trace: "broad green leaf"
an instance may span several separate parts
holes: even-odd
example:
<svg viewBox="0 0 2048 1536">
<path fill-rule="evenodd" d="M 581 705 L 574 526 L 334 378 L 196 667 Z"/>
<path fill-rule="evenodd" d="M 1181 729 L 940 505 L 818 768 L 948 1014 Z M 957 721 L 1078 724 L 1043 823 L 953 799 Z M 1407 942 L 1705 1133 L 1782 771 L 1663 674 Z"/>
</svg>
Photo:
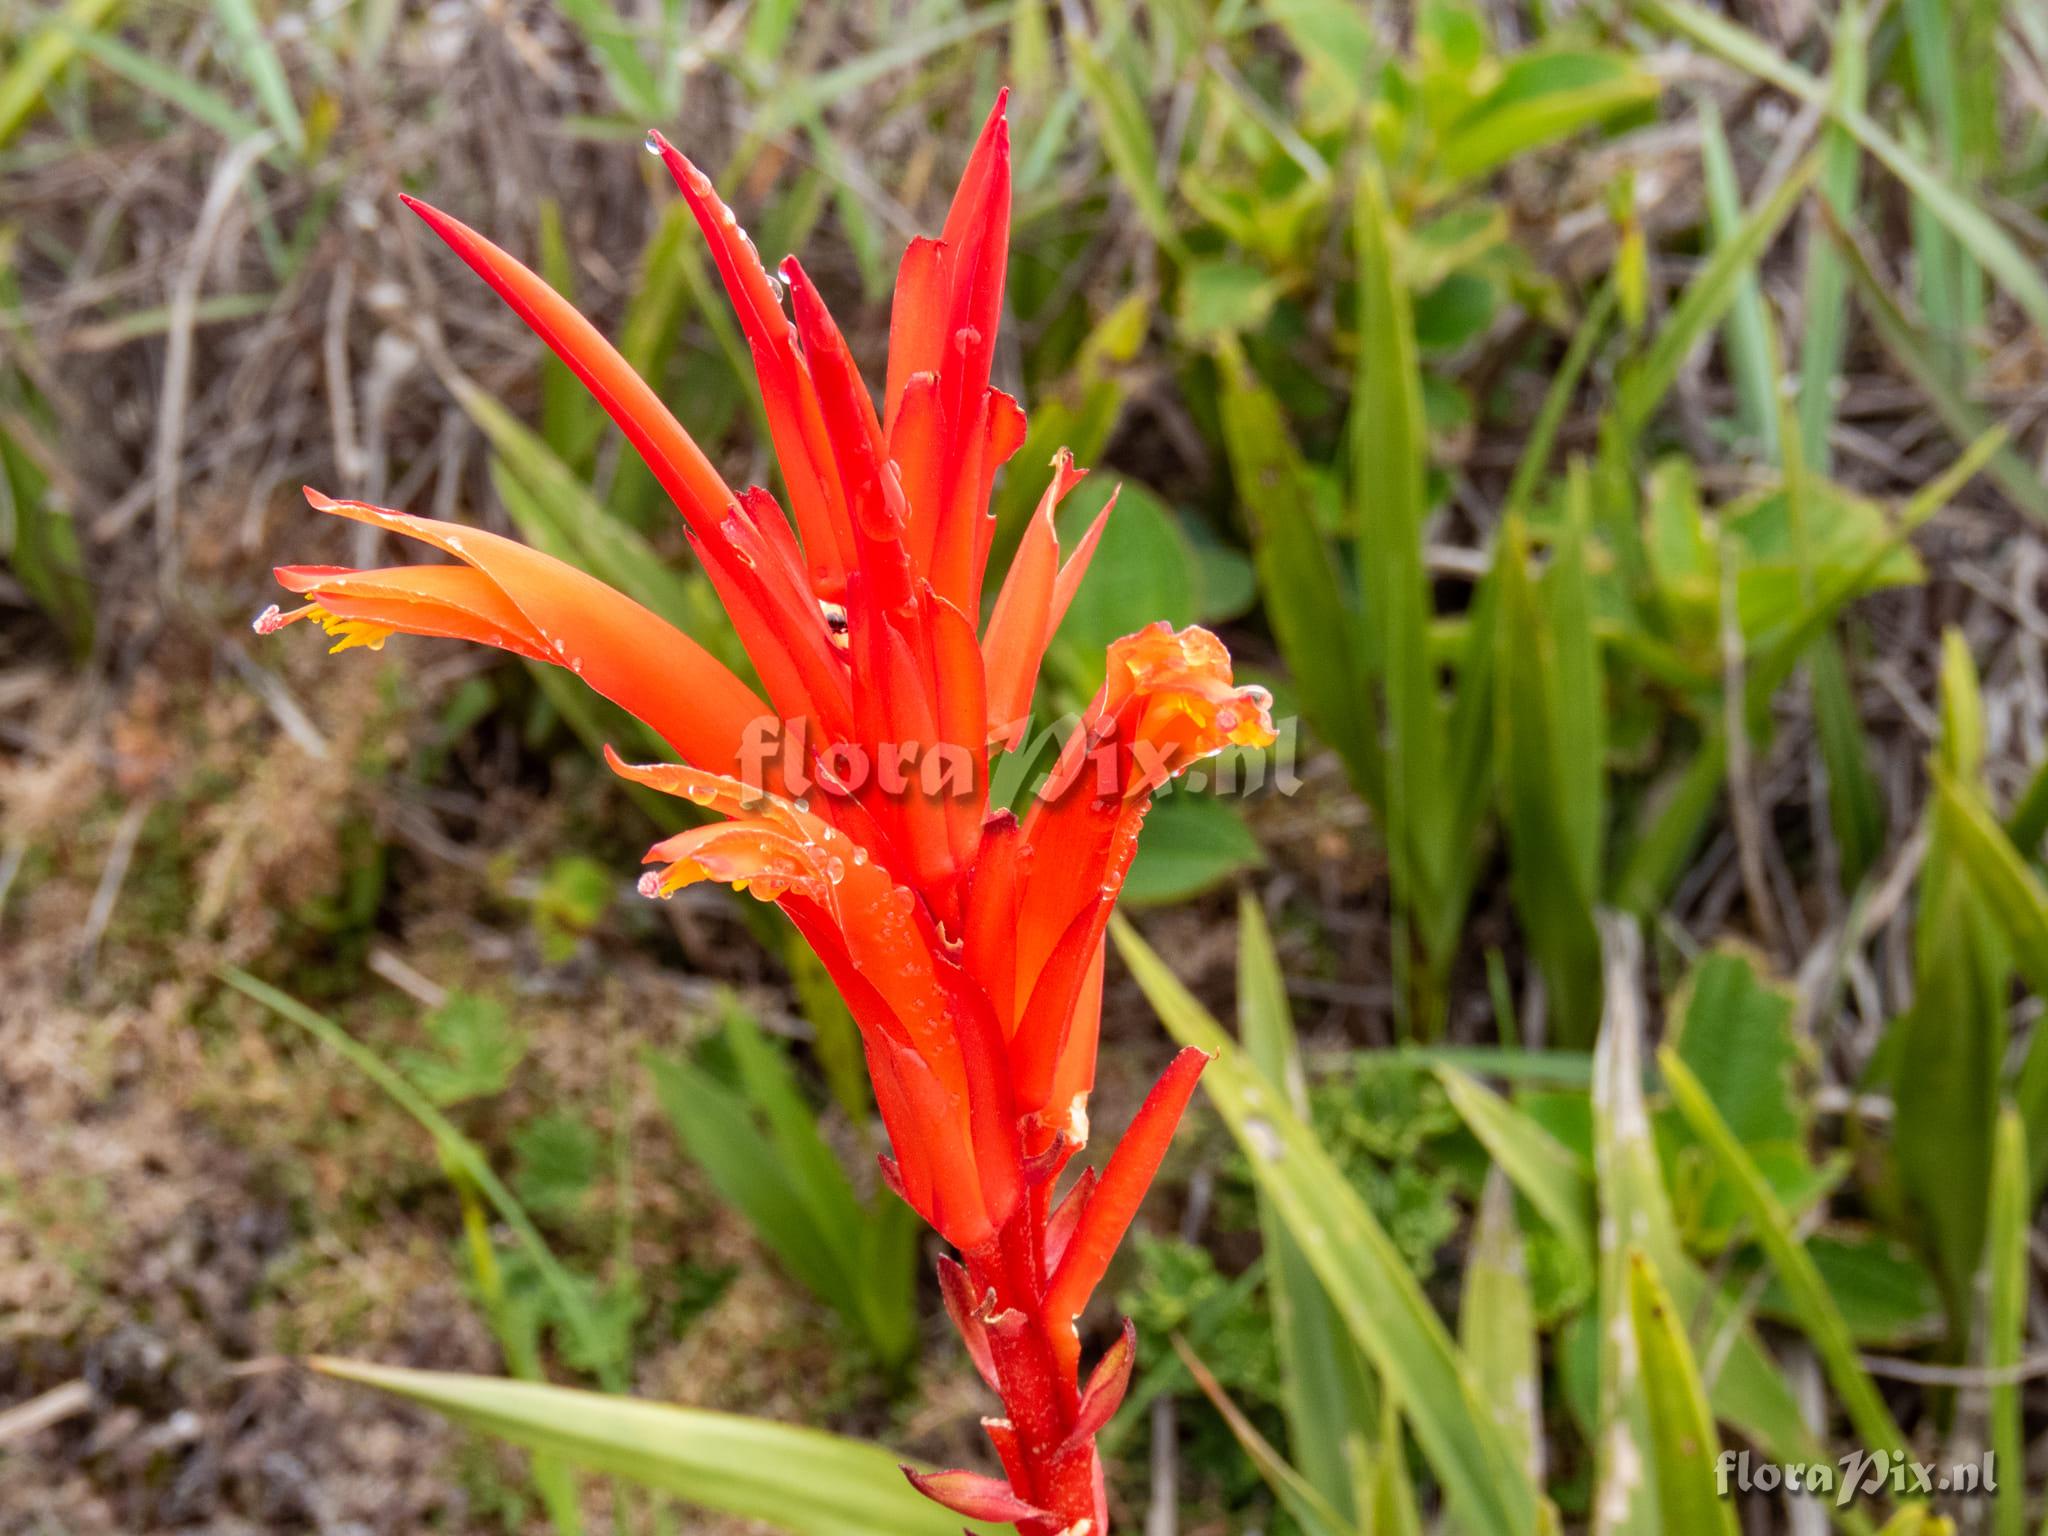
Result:
<svg viewBox="0 0 2048 1536">
<path fill-rule="evenodd" d="M 491 999 L 457 991 L 426 1015 L 422 1027 L 437 1048 L 434 1052 L 407 1050 L 397 1053 L 397 1064 L 435 1105 L 443 1107 L 503 1092 L 528 1049 L 524 1035 L 512 1026 L 502 1005 Z"/>
<path fill-rule="evenodd" d="M 1594 1262 L 1593 1185 L 1584 1162 L 1534 1120 L 1458 1068 L 1440 1063 L 1434 1069 L 1454 1108 L 1494 1162 L 1589 1270 Z"/>
<path fill-rule="evenodd" d="M 1700 1082 L 1674 1049 L 1667 1047 L 1659 1055 L 1660 1068 L 1679 1111 L 1739 1191 L 1750 1216 L 1753 1231 L 1765 1249 L 1849 1419 L 1865 1446 L 1901 1446 L 1909 1443 L 1862 1364 L 1849 1327 L 1773 1191 Z"/>
<path fill-rule="evenodd" d="M 1444 176 L 1462 182 L 1484 176 L 1510 160 L 1656 101 L 1660 89 L 1657 79 L 1625 56 L 1587 51 L 1536 48 L 1508 59 L 1496 84 L 1447 130 L 1437 150 L 1437 165 Z"/>
<path fill-rule="evenodd" d="M 1650 1433 L 1650 1452 L 1663 1530 L 1690 1536 L 1739 1536 L 1734 1504 L 1720 1494 L 1715 1473 L 1720 1443 L 1695 1356 L 1672 1300 L 1641 1250 L 1630 1250 L 1628 1268 L 1629 1310 L 1636 1350 L 1636 1365 Z"/>
<path fill-rule="evenodd" d="M 1179 324 L 1183 335 L 1192 341 L 1204 341 L 1241 332 L 1254 331 L 1264 324 L 1281 292 L 1281 282 L 1263 268 L 1225 257 L 1195 260 L 1183 272 L 1178 296 Z"/>
<path fill-rule="evenodd" d="M 1264 865 L 1264 851 L 1231 800 L 1178 787 L 1155 800 L 1147 816 L 1137 852 L 1121 892 L 1124 900 L 1135 906 L 1182 901 L 1211 889 L 1238 873 Z"/>
<path fill-rule="evenodd" d="M 1327 1298 L 1311 1264 L 1270 1197 L 1261 1186 L 1255 1189 L 1265 1256 L 1289 1447 L 1303 1477 L 1342 1518 L 1355 1522 L 1359 1514 L 1352 1443 L 1369 1419 L 1374 1396 L 1367 1366 Z M 1247 891 L 1239 900 L 1238 1021 L 1248 1064 L 1285 1096 L 1296 1115 L 1307 1116 L 1307 1098 L 1289 1004 L 1269 929 L 1256 897 Z"/>
<path fill-rule="evenodd" d="M 1395 1246 L 1310 1130 L 1127 922 L 1118 918 L 1111 928 L 1120 954 L 1172 1035 L 1212 1053 L 1203 1086 L 1246 1154 L 1254 1177 L 1302 1247 L 1332 1303 L 1388 1388 L 1394 1391 L 1458 1521 L 1472 1536 L 1533 1536 L 1540 1492 L 1524 1477 L 1481 1401 L 1448 1333 Z"/>
<path fill-rule="evenodd" d="M 318 1356 L 308 1362 L 320 1373 L 421 1403 L 465 1426 L 644 1487 L 668 1491 L 715 1512 L 756 1520 L 797 1536 L 958 1536 L 962 1519 L 918 1494 L 903 1477 L 899 1457 L 866 1442 L 773 1421 L 522 1381 L 385 1366 Z"/>
<path fill-rule="evenodd" d="M 1201 583 L 1194 550 L 1172 509 L 1146 486 L 1130 480 L 1119 485 L 1108 472 L 1097 472 L 1070 493 L 1062 507 L 1057 524 L 1063 549 L 1071 549 L 1095 518 L 1113 490 L 1117 498 L 1096 551 L 1054 639 L 1056 655 L 1077 693 L 1090 696 L 1100 684 L 1108 646 L 1146 623 L 1161 619 L 1177 627 L 1197 621 Z"/>
<path fill-rule="evenodd" d="M 1695 965 L 1672 998 L 1670 1043 L 1705 1088 L 1709 1098 L 1742 1144 L 1798 1143 L 1806 1137 L 1810 1112 L 1797 1087 L 1798 1051 L 1791 1029 L 1797 1000 L 1790 987 L 1764 978 L 1752 956 L 1730 946 L 1710 953 Z"/>
<path fill-rule="evenodd" d="M 1805 1246 L 1859 1348 L 1892 1351 L 1923 1345 L 1938 1339 L 1945 1324 L 1940 1295 L 1927 1268 L 1916 1260 L 1902 1242 L 1877 1232 L 1847 1233 L 1838 1230 L 1810 1237 Z M 1782 1281 L 1775 1273 L 1768 1276 L 1756 1307 L 1760 1315 L 1796 1326 L 1798 1319 Z"/>
</svg>

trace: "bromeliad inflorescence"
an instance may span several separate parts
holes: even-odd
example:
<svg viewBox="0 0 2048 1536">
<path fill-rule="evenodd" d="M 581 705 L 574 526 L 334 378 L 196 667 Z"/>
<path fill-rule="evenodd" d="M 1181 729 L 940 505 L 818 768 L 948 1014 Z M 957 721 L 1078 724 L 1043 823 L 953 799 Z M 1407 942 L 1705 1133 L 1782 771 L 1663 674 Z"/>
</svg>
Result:
<svg viewBox="0 0 2048 1536">
<path fill-rule="evenodd" d="M 792 308 L 704 174 L 658 135 L 649 135 L 702 228 L 753 352 L 791 514 L 758 486 L 736 494 L 644 381 L 569 303 L 497 247 L 434 208 L 407 203 L 517 311 L 592 391 L 673 498 L 768 699 L 663 619 L 576 569 L 495 534 L 308 492 L 313 506 L 429 544 L 453 562 L 372 570 L 290 565 L 276 575 L 305 605 L 258 618 L 260 633 L 312 618 L 346 649 L 402 633 L 473 640 L 566 668 L 656 730 L 682 762 L 613 769 L 718 816 L 654 846 L 642 892 L 663 896 L 698 880 L 723 881 L 781 906 L 820 956 L 856 1017 L 890 1146 L 884 1177 L 962 1256 L 940 1261 L 945 1305 L 1006 1415 L 983 1421 L 1008 1476 L 910 1474 L 919 1488 L 953 1510 L 1039 1536 L 1103 1536 L 1107 1516 L 1095 1436 L 1121 1400 L 1134 1356 L 1129 1326 L 1082 1383 L 1077 1321 L 1142 1199 L 1205 1062 L 1196 1050 L 1175 1057 L 1098 1176 L 1091 1168 L 1055 1203 L 1055 1183 L 1088 1136 L 1107 924 L 1153 790 L 1205 755 L 1274 740 L 1264 692 L 1234 685 L 1227 652 L 1207 631 L 1156 624 L 1111 645 L 1105 683 L 1022 816 L 989 806 L 991 750 L 1019 741 L 1045 649 L 1089 564 L 1100 518 L 1062 564 L 1053 513 L 1082 475 L 1063 451 L 987 617 L 977 625 L 994 531 L 993 476 L 1024 440 L 1023 411 L 989 380 L 1003 296 L 1010 206 L 1008 126 L 1000 99 L 978 139 L 940 237 L 913 241 L 900 269 L 880 412 L 817 292 L 794 257 L 780 267 Z"/>
</svg>

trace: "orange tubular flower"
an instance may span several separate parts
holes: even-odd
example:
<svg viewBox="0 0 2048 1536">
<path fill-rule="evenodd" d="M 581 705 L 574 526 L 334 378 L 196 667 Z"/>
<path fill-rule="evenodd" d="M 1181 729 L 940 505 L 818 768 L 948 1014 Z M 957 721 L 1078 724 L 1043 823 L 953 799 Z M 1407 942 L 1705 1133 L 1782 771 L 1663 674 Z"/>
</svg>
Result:
<svg viewBox="0 0 2048 1536">
<path fill-rule="evenodd" d="M 559 561 L 482 531 L 307 493 L 314 506 L 433 546 L 454 563 L 360 571 L 297 565 L 276 574 L 306 605 L 260 616 L 259 633 L 310 617 L 347 649 L 399 632 L 472 640 L 566 667 L 659 732 L 682 762 L 613 770 L 718 816 L 655 845 L 640 889 L 658 897 L 700 880 L 720 881 L 782 906 L 826 965 L 856 1016 L 891 1149 L 884 1177 L 963 1257 L 940 1261 L 947 1310 L 1007 1415 L 985 1421 L 1007 1479 L 962 1472 L 912 1477 L 933 1498 L 973 1518 L 1015 1523 L 1026 1536 L 1103 1536 L 1107 1518 L 1094 1436 L 1120 1402 L 1134 1355 L 1128 1329 L 1082 1384 L 1076 1323 L 1149 1185 L 1205 1061 L 1192 1050 L 1174 1059 L 1099 1175 L 1090 1170 L 1055 1204 L 1055 1181 L 1087 1139 L 1108 920 L 1153 790 L 1207 754 L 1274 740 L 1264 691 L 1234 685 L 1227 652 L 1207 631 L 1154 625 L 1111 646 L 1105 682 L 1044 787 L 1020 815 L 988 805 L 991 748 L 1019 741 L 1045 648 L 1087 568 L 1101 519 L 1062 563 L 1053 514 L 1082 475 L 1063 451 L 984 624 L 978 624 L 995 522 L 988 509 L 994 475 L 1025 437 L 1022 410 L 988 382 L 1003 294 L 1010 202 L 1008 126 L 1000 99 L 980 135 L 940 237 L 913 241 L 900 268 L 880 410 L 816 290 L 793 257 L 781 266 L 791 307 L 705 176 L 657 133 L 649 136 L 702 228 L 755 360 L 791 512 L 758 486 L 736 494 L 647 385 L 571 305 L 497 247 L 434 208 L 406 201 L 532 327 L 592 391 L 668 491 L 760 677 L 766 700 L 658 616 Z"/>
</svg>

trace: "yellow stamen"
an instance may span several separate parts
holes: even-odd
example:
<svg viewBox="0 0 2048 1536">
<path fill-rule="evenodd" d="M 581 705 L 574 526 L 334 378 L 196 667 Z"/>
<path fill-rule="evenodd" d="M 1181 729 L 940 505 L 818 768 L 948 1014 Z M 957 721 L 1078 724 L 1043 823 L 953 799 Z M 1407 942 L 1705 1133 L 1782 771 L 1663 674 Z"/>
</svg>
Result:
<svg viewBox="0 0 2048 1536">
<path fill-rule="evenodd" d="M 337 643 L 329 648 L 330 656 L 358 647 L 381 651 L 386 640 L 395 632 L 391 627 L 366 620 L 342 618 L 313 603 L 304 612 L 305 616 L 317 622 L 330 637 L 337 637 Z"/>
</svg>

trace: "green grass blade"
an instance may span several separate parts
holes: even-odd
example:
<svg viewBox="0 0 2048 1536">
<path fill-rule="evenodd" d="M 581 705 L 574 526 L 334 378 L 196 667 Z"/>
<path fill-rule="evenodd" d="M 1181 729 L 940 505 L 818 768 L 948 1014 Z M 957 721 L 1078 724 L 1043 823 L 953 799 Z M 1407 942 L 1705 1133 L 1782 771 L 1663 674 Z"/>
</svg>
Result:
<svg viewBox="0 0 2048 1536">
<path fill-rule="evenodd" d="M 1619 1532 L 1657 1532 L 1656 1508 L 1645 1478 L 1651 1430 L 1629 1323 L 1631 1254 L 1641 1252 L 1675 1277 L 1690 1278 L 1663 1182 L 1643 1088 L 1643 1040 L 1646 1027 L 1637 993 L 1640 939 L 1632 924 L 1606 917 L 1601 932 L 1605 998 L 1599 1035 L 1595 1044 L 1592 1098 L 1595 1167 L 1600 1210 L 1598 1265 L 1598 1439 L 1595 1449 L 1595 1501 L 1603 1513 L 1603 1528 Z"/>
<path fill-rule="evenodd" d="M 1804 460 L 1814 473 L 1825 477 L 1831 470 L 1833 451 L 1830 439 L 1847 340 L 1847 274 L 1841 252 L 1816 228 L 1808 239 L 1802 293 L 1804 320 L 1801 342 L 1799 418 Z M 1862 7 L 1858 0 L 1846 0 L 1839 12 L 1833 34 L 1831 98 L 1838 108 L 1862 110 L 1868 69 Z M 1821 201 L 1845 218 L 1853 216 L 1860 178 L 1861 152 L 1855 140 L 1838 123 L 1830 122 L 1823 131 L 1823 162 L 1818 184 Z"/>
<path fill-rule="evenodd" d="M 1536 1321 L 1509 1177 L 1498 1167 L 1488 1172 L 1466 1260 L 1458 1323 L 1460 1345 L 1483 1400 L 1491 1404 L 1501 1434 L 1529 1477 L 1540 1484 L 1544 1462 L 1541 1362 Z"/>
<path fill-rule="evenodd" d="M 1743 432 L 1766 459 L 1775 460 L 1778 453 L 1778 393 L 1760 283 L 1754 266 L 1739 275 L 1723 328 L 1729 368 L 1736 392 Z M 1740 234 L 1742 215 L 1739 183 L 1718 108 L 1710 97 L 1702 97 L 1699 109 L 1702 130 L 1701 153 L 1704 188 L 1715 246 L 1724 246 Z"/>
<path fill-rule="evenodd" d="M 1820 155 L 1808 154 L 1769 196 L 1748 212 L 1686 289 L 1643 357 L 1626 372 L 1618 386 L 1617 411 L 1623 433 L 1629 440 L 1638 440 L 1670 389 L 1687 358 L 1736 301 L 1744 279 L 1753 279 L 1757 263 L 1788 220 L 1821 167 Z"/>
<path fill-rule="evenodd" d="M 1304 1253 L 1269 1196 L 1259 1188 L 1257 1198 L 1290 1452 L 1307 1483 L 1347 1522 L 1357 1518 L 1350 1441 L 1369 1418 L 1373 1394 L 1367 1369 Z M 1296 1115 L 1307 1115 L 1306 1093 L 1289 1004 L 1269 928 L 1257 899 L 1247 891 L 1239 901 L 1239 1028 L 1247 1060 L 1276 1090 L 1284 1093 Z"/>
<path fill-rule="evenodd" d="M 1385 708 L 1386 797 L 1383 809 L 1398 901 L 1406 910 L 1439 919 L 1421 936 L 1433 968 L 1445 966 L 1457 932 L 1441 922 L 1442 895 L 1457 859 L 1456 841 L 1470 831 L 1449 824 L 1444 723 L 1429 646 L 1430 598 L 1423 557 L 1428 449 L 1422 400 L 1422 378 L 1408 294 L 1396 267 L 1398 229 L 1378 172 L 1369 168 L 1360 180 L 1356 223 L 1361 295 L 1361 346 L 1349 427 L 1351 513 L 1365 619 L 1362 635 L 1367 672 L 1381 685 Z"/>
<path fill-rule="evenodd" d="M 560 1264 L 517 1199 L 493 1171 L 483 1152 L 403 1076 L 337 1024 L 295 998 L 231 965 L 218 973 L 223 981 L 280 1017 L 300 1027 L 360 1071 L 428 1133 L 442 1159 L 481 1192 L 511 1232 L 548 1287 L 589 1358 L 613 1363 L 599 1374 L 608 1390 L 623 1390 L 624 1373 L 582 1290 Z"/>
<path fill-rule="evenodd" d="M 745 1098 L 688 1060 L 650 1055 L 646 1063 L 664 1112 L 690 1158 L 701 1167 L 722 1199 L 742 1214 L 791 1275 L 829 1305 L 845 1306 L 843 1265 L 853 1259 L 852 1250 L 835 1248 L 829 1232 L 815 1224 L 790 1174 L 779 1164 L 774 1144 L 755 1127 Z"/>
<path fill-rule="evenodd" d="M 1253 1175 L 1308 1255 L 1326 1293 L 1388 1389 L 1394 1391 L 1462 1529 L 1476 1536 L 1531 1536 L 1536 1527 L 1539 1493 L 1519 1469 L 1465 1370 L 1450 1336 L 1397 1249 L 1315 1136 L 1129 924 L 1119 917 L 1112 928 L 1119 952 L 1166 1027 L 1181 1042 L 1213 1053 L 1203 1087 L 1248 1157 Z"/>
<path fill-rule="evenodd" d="M 1628 1268 L 1629 1311 L 1637 1355 L 1636 1364 L 1649 1427 L 1652 1464 L 1663 1530 L 1688 1536 L 1739 1536 L 1734 1503 L 1720 1495 L 1716 1474 L 1719 1440 L 1696 1360 L 1676 1308 L 1647 1257 L 1640 1250 L 1630 1250 Z"/>
<path fill-rule="evenodd" d="M 2003 228 L 1938 172 L 1910 153 L 1863 112 L 1834 99 L 1827 86 L 1753 34 L 1687 0 L 1634 0 L 1635 9 L 1649 20 L 1692 40 L 1697 45 L 1805 102 L 1820 106 L 1911 191 L 2041 327 L 2048 330 L 2048 282 Z"/>
<path fill-rule="evenodd" d="M 1225 1423 L 1244 1454 L 1284 1508 L 1309 1536 L 1344 1536 L 1357 1528 L 1266 1440 L 1179 1333 L 1171 1336 L 1175 1351 L 1197 1385 Z"/>
<path fill-rule="evenodd" d="M 1139 218 L 1158 246 L 1177 255 L 1184 249 L 1176 219 L 1161 182 L 1159 153 L 1144 103 L 1124 72 L 1099 48 L 1097 40 L 1083 26 L 1072 25 L 1064 37 L 1076 80 L 1086 99 L 1112 171 Z"/>
<path fill-rule="evenodd" d="M 1545 978 L 1561 1043 L 1576 1044 L 1589 1040 L 1598 1013 L 1600 990 L 1598 943 L 1593 920 L 1594 891 L 1585 881 L 1586 860 L 1577 826 L 1586 813 L 1575 814 L 1564 768 L 1566 755 L 1560 727 L 1564 681 L 1561 638 L 1531 577 L 1527 532 L 1517 518 L 1502 527 L 1493 571 L 1500 606 L 1496 621 L 1494 755 L 1500 811 L 1509 853 L 1509 876 L 1516 909 Z"/>
<path fill-rule="evenodd" d="M 1932 341 L 1899 305 L 1849 229 L 1824 203 L 1821 214 L 1832 245 L 1841 255 L 1860 304 L 1884 346 L 1923 393 L 1957 444 L 1967 444 L 1996 429 L 1990 419 L 1941 370 Z M 1985 469 L 2016 503 L 2037 518 L 2048 521 L 2048 489 L 2037 470 L 2011 449 L 2001 446 Z"/>
<path fill-rule="evenodd" d="M 78 51 L 80 34 L 94 31 L 109 22 L 121 0 L 70 0 L 63 10 L 45 20 L 14 49 L 0 73 L 0 147 L 9 142 L 31 116 L 46 87 Z"/>
<path fill-rule="evenodd" d="M 1550 382 L 1523 449 L 1502 508 L 1503 517 L 1513 514 L 1527 515 L 1534 508 L 1537 489 L 1548 472 L 1554 449 L 1577 389 L 1600 341 L 1604 338 L 1617 310 L 1616 286 L 1610 281 L 1601 286 L 1582 318 Z"/>
<path fill-rule="evenodd" d="M 1370 802 L 1383 804 L 1382 762 L 1366 709 L 1356 650 L 1357 618 L 1343 598 L 1340 567 L 1316 522 L 1313 491 L 1280 402 L 1248 366 L 1236 344 L 1227 344 L 1219 353 L 1221 427 L 1237 497 L 1252 538 L 1256 571 L 1276 640 L 1293 677 L 1304 715 L 1343 758 L 1353 784 Z"/>
<path fill-rule="evenodd" d="M 900 1469 L 900 1459 L 879 1446 L 815 1430 L 760 1419 L 539 1384 L 455 1373 L 413 1370 L 317 1356 L 309 1363 L 322 1374 L 416 1401 L 468 1427 L 644 1487 L 671 1492 L 710 1510 L 762 1522 L 797 1536 L 870 1536 L 882 1530 L 902 1536 L 958 1536 L 963 1521 L 910 1488 Z"/>
<path fill-rule="evenodd" d="M 305 154 L 307 144 L 305 126 L 291 92 L 289 79 L 257 16 L 252 0 L 213 0 L 215 13 L 234 48 L 242 74 L 280 140 L 298 154 Z"/>
<path fill-rule="evenodd" d="M 2026 1129 L 2018 1112 L 2009 1104 L 2001 1106 L 1994 1144 L 1986 1286 L 1985 1365 L 1989 1372 L 2009 1378 L 2022 1359 L 2031 1270 L 2028 1248 L 2028 1225 L 2033 1203 Z M 1991 1448 L 2002 1474 L 1996 1494 L 1993 1528 L 1997 1536 L 2022 1536 L 2025 1526 L 2025 1447 L 2019 1383 L 2001 1378 L 1990 1389 Z"/>
<path fill-rule="evenodd" d="M 1802 1329 L 1818 1353 L 1829 1380 L 1864 1446 L 1900 1446 L 1910 1443 L 1861 1362 L 1849 1326 L 1771 1186 L 1727 1124 L 1701 1084 L 1674 1049 L 1667 1047 L 1659 1053 L 1659 1066 L 1676 1107 L 1739 1196 L 1754 1233 L 1772 1263 Z"/>
<path fill-rule="evenodd" d="M 222 134 L 230 143 L 239 143 L 261 131 L 259 124 L 236 109 L 218 93 L 200 85 L 197 81 L 107 34 L 80 30 L 73 35 L 78 50 L 139 88 L 156 96 Z"/>
<path fill-rule="evenodd" d="M 1887 819 L 1881 789 L 1871 768 L 1869 750 L 1854 699 L 1841 646 L 1831 631 L 1823 631 L 1810 647 L 1806 658 L 1812 687 L 1816 738 L 1826 778 L 1827 811 L 1840 855 L 1843 888 L 1852 889 L 1874 868 L 1882 852 Z"/>
<path fill-rule="evenodd" d="M 1594 1191 L 1591 1175 L 1583 1162 L 1534 1120 L 1465 1072 L 1444 1063 L 1433 1068 L 1453 1107 L 1504 1174 L 1590 1270 L 1595 1258 Z"/>
</svg>

